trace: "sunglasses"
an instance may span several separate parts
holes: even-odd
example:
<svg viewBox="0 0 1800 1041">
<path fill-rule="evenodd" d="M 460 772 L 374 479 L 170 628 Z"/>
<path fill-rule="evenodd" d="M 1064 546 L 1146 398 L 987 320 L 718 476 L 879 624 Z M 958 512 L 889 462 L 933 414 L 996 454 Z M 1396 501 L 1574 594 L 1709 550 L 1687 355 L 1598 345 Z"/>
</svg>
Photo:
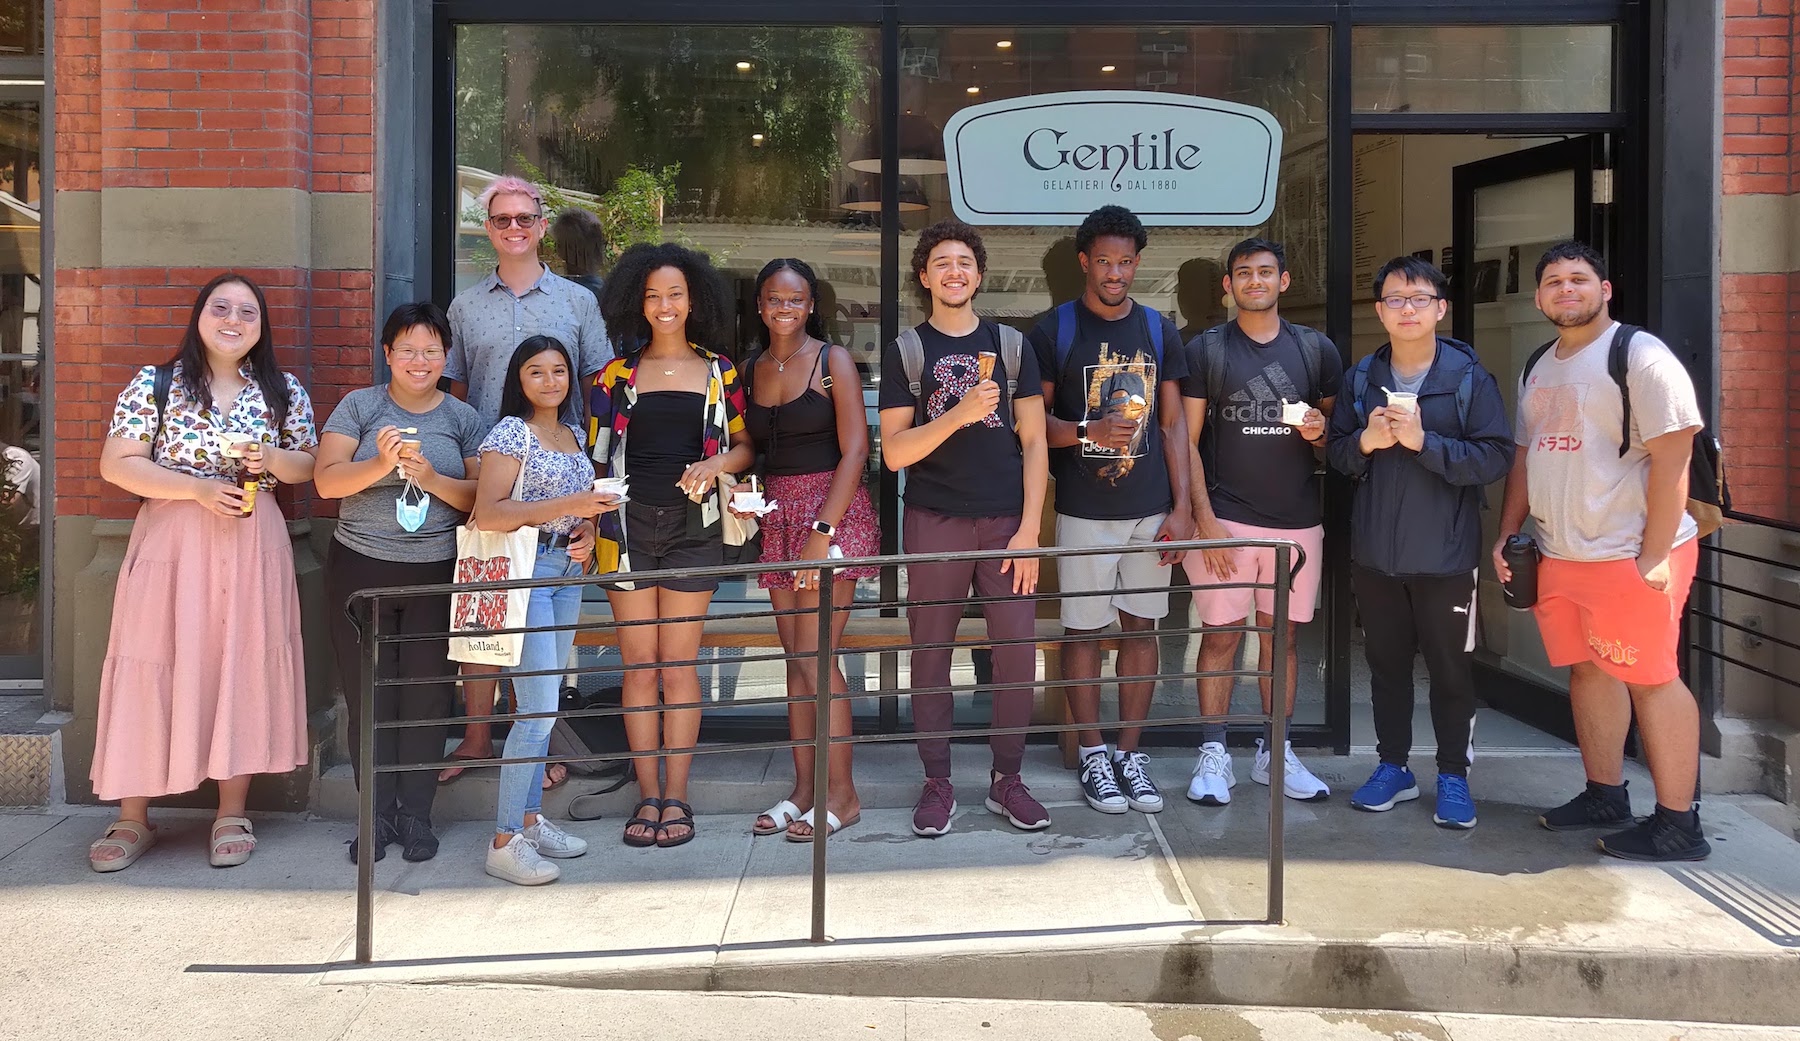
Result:
<svg viewBox="0 0 1800 1041">
<path fill-rule="evenodd" d="M 515 224 L 521 229 L 529 229 L 536 225 L 541 218 L 541 214 L 529 213 L 520 214 L 489 214 L 488 223 L 497 230 L 507 230 Z"/>
</svg>

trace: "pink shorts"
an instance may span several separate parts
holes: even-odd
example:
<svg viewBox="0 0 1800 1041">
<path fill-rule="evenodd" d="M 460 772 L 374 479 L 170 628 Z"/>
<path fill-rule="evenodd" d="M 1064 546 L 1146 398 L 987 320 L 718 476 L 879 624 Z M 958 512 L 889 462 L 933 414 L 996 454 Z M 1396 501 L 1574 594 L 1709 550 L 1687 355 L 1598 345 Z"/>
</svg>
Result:
<svg viewBox="0 0 1800 1041">
<path fill-rule="evenodd" d="M 1242 624 L 1249 616 L 1253 607 L 1258 614 L 1274 615 L 1274 589 L 1219 585 L 1222 581 L 1272 583 L 1275 577 L 1275 551 L 1271 548 L 1244 547 L 1233 550 L 1237 572 L 1227 580 L 1217 579 L 1206 567 L 1203 554 L 1190 552 L 1182 561 L 1195 588 L 1193 594 L 1202 624 L 1219 626 Z M 1322 578 L 1323 528 L 1291 529 L 1268 528 L 1221 519 L 1221 523 L 1234 538 L 1288 540 L 1300 545 L 1305 558 L 1291 585 L 1288 616 L 1290 622 L 1303 623 L 1313 620 Z"/>
</svg>

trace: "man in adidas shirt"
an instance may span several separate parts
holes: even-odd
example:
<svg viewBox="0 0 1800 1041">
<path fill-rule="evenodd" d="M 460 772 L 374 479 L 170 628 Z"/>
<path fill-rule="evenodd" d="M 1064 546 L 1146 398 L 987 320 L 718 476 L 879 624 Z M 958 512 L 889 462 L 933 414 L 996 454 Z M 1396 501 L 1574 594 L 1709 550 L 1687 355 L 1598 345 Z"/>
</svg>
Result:
<svg viewBox="0 0 1800 1041">
<path fill-rule="evenodd" d="M 1104 555 L 1065 557 L 1057 561 L 1063 627 L 1070 635 L 1095 634 L 1118 621 L 1123 636 L 1114 675 L 1155 677 L 1160 662 L 1154 624 L 1168 613 L 1169 568 L 1180 556 L 1118 550 L 1192 538 L 1186 426 L 1179 381 L 1187 372 L 1177 329 L 1167 317 L 1134 301 L 1129 294 L 1148 235 L 1139 219 L 1124 207 L 1110 205 L 1094 210 L 1077 229 L 1075 244 L 1086 282 L 1082 297 L 1053 309 L 1029 334 L 1042 378 L 1051 469 L 1056 478 L 1056 545 L 1115 549 Z M 1072 720 L 1092 728 L 1080 731 L 1080 778 L 1087 804 L 1103 813 L 1160 812 L 1163 798 L 1148 774 L 1148 757 L 1137 750 L 1141 723 L 1150 712 L 1155 679 L 1118 684 L 1120 728 L 1116 756 L 1110 756 L 1098 727 L 1100 719 L 1100 646 L 1091 639 L 1065 642 L 1062 658 Z"/>
<path fill-rule="evenodd" d="M 1380 765 L 1350 799 L 1355 809 L 1382 812 L 1421 794 L 1407 760 L 1412 747 L 1415 661 L 1422 653 L 1430 677 L 1429 702 L 1437 746 L 1436 823 L 1444 828 L 1473 828 L 1478 816 L 1468 785 L 1476 704 L 1472 664 L 1476 619 L 1476 582 L 1482 544 L 1482 488 L 1505 476 L 1512 463 L 1512 430 L 1499 387 L 1468 345 L 1436 334 L 1448 310 L 1446 277 L 1428 261 L 1404 255 L 1388 261 L 1374 276 L 1375 310 L 1391 340 L 1352 368 L 1332 417 L 1329 456 L 1332 466 L 1356 482 L 1351 529 L 1352 580 L 1365 640 Z"/>
<path fill-rule="evenodd" d="M 1608 313 L 1612 290 L 1603 258 L 1587 244 L 1567 242 L 1551 247 L 1537 265 L 1536 304 L 1561 334 L 1521 375 L 1516 425 L 1516 457 L 1507 485 L 1494 561 L 1502 582 L 1511 578 L 1501 547 L 1532 518 L 1541 555 L 1535 615 L 1550 664 L 1570 667 L 1570 699 L 1587 779 L 1585 791 L 1539 818 L 1552 831 L 1621 826 L 1598 841 L 1603 853 L 1645 862 L 1699 860 L 1710 854 L 1694 802 L 1698 770 L 1699 716 L 1696 702 L 1678 674 L 1679 625 L 1697 562 L 1698 526 L 1685 510 L 1693 438 L 1704 423 L 1692 381 L 1679 359 L 1657 338 L 1639 330 L 1625 344 L 1630 426 L 1626 429 L 1626 400 L 1608 367 L 1618 325 Z M 1655 787 L 1655 812 L 1635 825 L 1623 775 L 1623 746 L 1634 711 Z"/>
<path fill-rule="evenodd" d="M 1326 425 L 1342 381 L 1342 360 L 1336 347 L 1318 331 L 1288 323 L 1278 315 L 1278 299 L 1291 283 L 1282 245 L 1254 237 L 1238 244 L 1228 253 L 1224 286 L 1235 303 L 1237 319 L 1199 334 L 1186 346 L 1188 374 L 1183 385 L 1190 437 L 1198 440 L 1191 457 L 1190 488 L 1198 534 L 1202 538 L 1282 538 L 1299 543 L 1305 558 L 1289 597 L 1289 621 L 1297 626 L 1313 619 L 1322 573 L 1323 529 L 1317 466 L 1326 441 Z M 1274 550 L 1244 549 L 1191 552 L 1183 562 L 1195 589 L 1195 604 L 1204 627 L 1240 626 L 1253 611 L 1257 626 L 1273 625 L 1273 589 L 1220 587 L 1223 582 L 1270 583 L 1276 579 Z M 1235 782 L 1223 724 L 1206 724 L 1188 798 L 1203 805 L 1225 805 Z M 1210 630 L 1202 635 L 1197 672 L 1233 670 L 1243 633 Z M 1330 789 L 1299 762 L 1285 746 L 1285 795 L 1304 802 L 1327 799 Z M 1288 703 L 1279 710 L 1291 717 L 1297 678 L 1296 642 L 1290 625 L 1288 644 L 1275 653 L 1269 634 L 1260 634 L 1259 662 L 1286 669 Z M 1233 678 L 1198 680 L 1200 709 L 1207 716 L 1229 712 Z M 1270 784 L 1271 734 L 1265 728 L 1252 769 L 1253 781 Z M 1304 420 L 1297 426 L 1283 423 L 1284 404 L 1305 403 Z M 1271 712 L 1272 684 L 1261 680 L 1262 710 Z"/>
<path fill-rule="evenodd" d="M 1008 728 L 1029 725 L 1036 677 L 1035 602 L 1041 510 L 1048 477 L 1041 389 L 1034 351 L 1025 348 L 1017 331 L 978 317 L 973 304 L 986 268 L 986 250 L 976 229 L 949 218 L 922 230 L 912 256 L 915 277 L 930 303 L 929 318 L 884 351 L 879 398 L 883 461 L 891 470 L 906 470 L 903 551 L 916 554 L 1013 550 L 1021 555 L 1000 560 L 919 562 L 906 565 L 909 632 L 913 643 L 943 645 L 912 652 L 911 685 L 912 703 L 916 731 L 949 731 L 953 725 L 949 651 L 972 585 L 983 603 L 989 639 L 1008 642 L 993 648 L 993 727 Z M 1023 831 L 1048 827 L 1051 818 L 1019 777 L 1026 737 L 1016 734 L 991 737 L 993 764 L 985 806 Z M 949 832 L 956 809 L 948 738 L 931 738 L 917 742 L 927 777 L 912 820 L 914 833 L 932 838 Z M 984 353 L 992 356 L 992 375 L 981 376 Z M 905 360 L 908 340 L 915 349 L 916 371 Z M 1008 354 L 1019 361 L 1013 373 Z"/>
</svg>

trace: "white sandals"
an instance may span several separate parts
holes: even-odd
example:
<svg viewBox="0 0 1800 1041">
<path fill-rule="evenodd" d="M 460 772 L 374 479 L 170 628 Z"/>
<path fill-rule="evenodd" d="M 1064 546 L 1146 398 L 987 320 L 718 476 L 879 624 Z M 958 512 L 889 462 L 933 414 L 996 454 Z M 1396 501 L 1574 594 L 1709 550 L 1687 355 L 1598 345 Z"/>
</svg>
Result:
<svg viewBox="0 0 1800 1041">
<path fill-rule="evenodd" d="M 90 866 L 95 872 L 107 873 L 120 871 L 128 867 L 155 844 L 156 833 L 154 828 L 134 821 L 120 820 L 109 826 L 103 836 L 90 845 Z M 115 848 L 123 851 L 121 856 L 107 860 L 96 859 L 95 854 L 105 848 Z"/>
<path fill-rule="evenodd" d="M 759 836 L 767 836 L 784 832 L 790 823 L 800 818 L 801 814 L 796 805 L 788 800 L 783 800 L 763 814 L 774 822 L 774 826 L 766 828 L 757 823 L 753 823 L 752 834 Z"/>
<path fill-rule="evenodd" d="M 248 861 L 254 851 L 256 842 L 251 821 L 242 817 L 228 816 L 215 819 L 212 826 L 209 862 L 214 868 L 238 866 Z M 237 843 L 247 843 L 249 848 L 236 852 L 224 852 L 222 848 Z M 243 828 L 243 834 L 220 834 L 220 829 L 233 826 Z"/>
</svg>

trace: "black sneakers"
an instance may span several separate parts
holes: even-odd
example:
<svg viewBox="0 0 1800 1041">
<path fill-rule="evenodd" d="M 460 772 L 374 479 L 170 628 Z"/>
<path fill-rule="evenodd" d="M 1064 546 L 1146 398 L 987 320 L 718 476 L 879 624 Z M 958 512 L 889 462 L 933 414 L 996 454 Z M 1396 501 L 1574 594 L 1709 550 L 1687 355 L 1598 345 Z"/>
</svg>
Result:
<svg viewBox="0 0 1800 1041">
<path fill-rule="evenodd" d="M 375 846 L 373 860 L 379 863 L 386 855 L 386 848 L 389 844 L 401 841 L 396 826 L 395 820 L 386 814 L 378 814 L 375 820 Z M 349 859 L 352 864 L 357 863 L 358 849 L 358 838 L 352 838 L 349 844 Z"/>
<path fill-rule="evenodd" d="M 1628 795 L 1623 784 L 1615 791 L 1589 781 L 1584 791 L 1563 805 L 1547 811 L 1539 817 L 1540 824 L 1548 830 L 1565 831 L 1625 825 L 1633 820 Z"/>
<path fill-rule="evenodd" d="M 1599 850 L 1605 854 L 1627 860 L 1653 862 L 1696 861 L 1705 859 L 1710 853 L 1710 847 L 1701 830 L 1697 811 L 1693 816 L 1694 826 L 1690 828 L 1659 805 L 1650 816 L 1639 818 L 1634 826 L 1602 838 L 1597 843 Z"/>
<path fill-rule="evenodd" d="M 402 846 L 402 858 L 408 862 L 420 862 L 432 859 L 439 852 L 439 840 L 433 831 L 429 821 L 404 813 L 397 817 L 395 829 L 397 842 Z"/>
</svg>

